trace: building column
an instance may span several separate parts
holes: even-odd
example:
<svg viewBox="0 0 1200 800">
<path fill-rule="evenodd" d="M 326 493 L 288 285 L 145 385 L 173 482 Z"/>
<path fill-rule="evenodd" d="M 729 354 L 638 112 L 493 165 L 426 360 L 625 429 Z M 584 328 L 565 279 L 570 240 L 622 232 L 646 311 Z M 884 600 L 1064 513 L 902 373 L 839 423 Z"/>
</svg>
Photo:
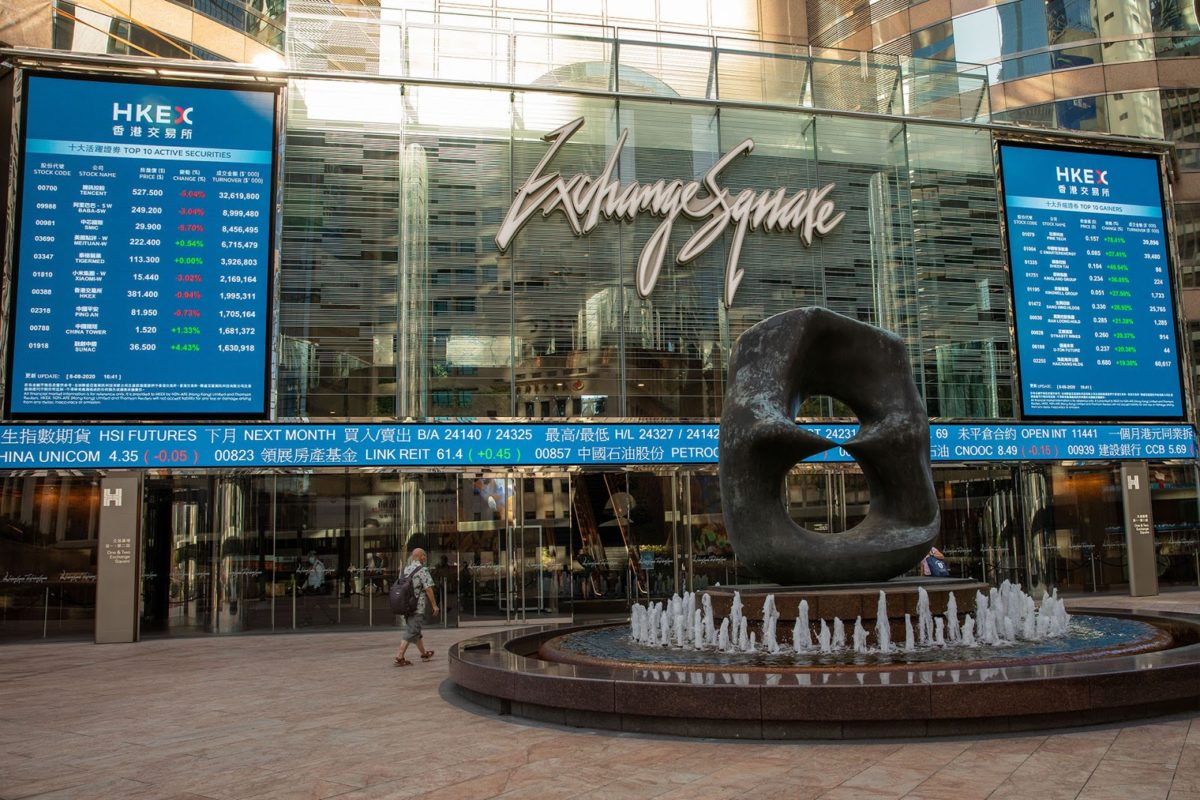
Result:
<svg viewBox="0 0 1200 800">
<path fill-rule="evenodd" d="M 138 638 L 138 569 L 140 550 L 140 476 L 133 472 L 111 472 L 100 481 L 101 496 L 98 539 L 95 638 L 96 644 L 136 642 Z"/>
<path fill-rule="evenodd" d="M 1157 568 L 1148 466 L 1147 462 L 1132 462 L 1121 465 L 1121 476 L 1130 596 L 1137 597 L 1158 595 Z"/>
</svg>

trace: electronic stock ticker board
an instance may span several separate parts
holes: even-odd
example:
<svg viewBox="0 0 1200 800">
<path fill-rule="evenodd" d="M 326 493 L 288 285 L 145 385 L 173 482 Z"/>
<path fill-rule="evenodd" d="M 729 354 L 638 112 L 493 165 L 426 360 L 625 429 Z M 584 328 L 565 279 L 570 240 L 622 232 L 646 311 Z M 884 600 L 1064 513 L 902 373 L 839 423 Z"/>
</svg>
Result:
<svg viewBox="0 0 1200 800">
<path fill-rule="evenodd" d="M 1180 362 L 1158 159 L 1150 156 L 1125 155 L 1002 143 L 1000 147 L 1023 411 L 1026 418 L 1181 420 L 1184 415 Z"/>
<path fill-rule="evenodd" d="M 16 269 L 12 297 L 7 405 L 10 417 L 27 419 L 266 418 L 268 408 L 271 329 L 272 220 L 277 92 L 271 90 L 34 75 L 27 77 L 23 120 Z"/>
</svg>

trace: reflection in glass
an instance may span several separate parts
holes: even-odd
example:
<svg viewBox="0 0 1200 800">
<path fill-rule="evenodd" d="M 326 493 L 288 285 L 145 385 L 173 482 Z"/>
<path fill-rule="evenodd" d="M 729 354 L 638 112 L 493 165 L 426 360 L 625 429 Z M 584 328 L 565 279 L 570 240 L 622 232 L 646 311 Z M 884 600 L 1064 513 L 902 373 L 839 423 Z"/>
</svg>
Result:
<svg viewBox="0 0 1200 800">
<path fill-rule="evenodd" d="M 1168 466 L 1151 464 L 1150 469 L 1152 511 L 1156 551 L 1157 572 L 1159 583 L 1165 585 L 1184 585 L 1195 586 L 1200 584 L 1200 507 L 1197 500 L 1197 477 L 1195 466 Z"/>
<path fill-rule="evenodd" d="M 99 508 L 99 479 L 49 475 L 45 476 L 12 476 L 0 480 L 0 640 L 57 637 L 91 637 L 94 628 Z"/>
<path fill-rule="evenodd" d="M 649 297 L 640 297 L 636 289 L 635 268 L 640 248 L 663 222 L 660 218 L 644 214 L 621 227 L 630 245 L 621 268 L 626 302 L 623 313 L 628 415 L 644 417 L 704 418 L 718 415 L 724 369 L 721 333 L 725 248 L 719 243 L 688 264 L 675 264 L 676 249 L 703 224 L 682 219 L 675 221 L 672 238 L 656 287 Z M 742 141 L 731 134 L 725 143 L 714 110 L 702 107 L 626 102 L 621 104 L 620 125 L 632 132 L 622 158 L 622 182 L 648 185 L 658 181 L 700 178 L 717 160 L 722 143 L 727 150 Z M 756 249 L 762 234 L 751 234 L 742 252 Z M 735 167 L 721 177 L 721 184 L 734 189 Z M 739 168 L 751 159 L 742 159 Z"/>
<path fill-rule="evenodd" d="M 686 536 L 687 559 L 681 554 L 681 568 L 684 572 L 683 588 L 694 591 L 710 586 L 735 584 L 740 580 L 737 562 L 728 535 L 721 509 L 720 484 L 717 474 L 693 473 L 682 478 L 683 490 L 682 498 Z"/>
<path fill-rule="evenodd" d="M 629 226 L 602 220 L 586 238 L 576 238 L 564 216 L 556 214 L 543 219 L 540 215 L 525 227 L 499 262 L 504 272 L 512 270 L 512 297 L 500 295 L 507 309 L 510 302 L 514 315 L 513 330 L 515 414 L 534 418 L 620 415 L 624 392 L 622 380 L 623 309 L 635 300 L 621 284 L 621 266 L 636 259 Z M 581 115 L 587 122 L 559 151 L 549 169 L 569 176 L 578 173 L 600 176 L 617 142 L 616 106 L 609 100 L 573 98 L 564 103 L 562 98 L 531 93 L 517 96 L 512 132 L 513 183 L 520 186 L 532 173 L 548 149 L 541 137 Z"/>
<path fill-rule="evenodd" d="M 1040 127 L 1051 128 L 1055 126 L 1055 109 L 1053 103 L 1044 103 L 994 113 L 993 117 L 996 122 L 1022 123 Z"/>
<path fill-rule="evenodd" d="M 1101 63 L 1101 46 L 1097 44 L 1055 50 L 1051 54 L 1053 69 L 1067 69 Z"/>
<path fill-rule="evenodd" d="M 1096 17 L 1096 10 L 1091 0 L 1045 0 L 1045 11 L 1049 44 L 1054 45 L 1093 39 L 1098 35 L 1098 27 Z"/>
<path fill-rule="evenodd" d="M 1049 43 L 1047 22 L 1047 8 L 1045 0 L 1018 0 L 997 7 L 1000 28 L 1002 52 L 1007 56 L 1032 50 L 1045 48 Z"/>
<path fill-rule="evenodd" d="M 979 579 L 997 585 L 1004 580 L 1013 580 L 1028 585 L 1025 543 L 1019 513 L 1014 471 L 1010 468 L 983 468 L 979 469 L 940 469 L 935 472 L 935 486 L 940 499 L 942 527 L 937 546 L 944 553 L 953 577 Z"/>
<path fill-rule="evenodd" d="M 399 120 L 395 113 L 373 120 L 359 109 L 399 109 L 397 87 L 346 82 L 294 81 L 290 95 L 286 136 L 290 157 L 285 161 L 283 235 L 291 245 L 282 249 L 279 323 L 284 340 L 279 369 L 280 414 L 285 417 L 371 417 L 395 414 L 396 365 L 395 354 L 401 229 L 406 223 L 398 201 L 404 188 Z M 385 100 L 389 90 L 396 100 Z"/>
<path fill-rule="evenodd" d="M 1164 127 L 1165 111 L 1158 91 L 1111 93 L 1104 98 L 1107 132 L 1115 134 L 1159 139 L 1164 138 Z"/>
<path fill-rule="evenodd" d="M 1090 96 L 1055 102 L 1057 119 L 1059 127 L 1071 130 L 1092 131 L 1104 131 L 1106 127 L 1106 119 L 1105 112 L 1107 98 L 1103 96 Z"/>
<path fill-rule="evenodd" d="M 1041 52 L 1029 56 L 1007 59 L 1000 64 L 999 80 L 1006 81 L 1045 73 L 1051 70 L 1052 66 L 1050 52 Z"/>
<path fill-rule="evenodd" d="M 1177 143 L 1200 144 L 1200 87 L 1190 89 L 1162 89 L 1157 93 L 1161 99 L 1163 136 Z"/>
<path fill-rule="evenodd" d="M 920 289 L 922 317 L 919 324 L 920 353 L 912 359 L 930 416 L 961 418 L 1003 418 L 1013 415 L 1006 270 L 997 229 L 988 219 L 969 210 L 997 202 L 990 136 L 977 131 L 909 127 L 907 131 L 910 157 L 916 282 Z"/>
</svg>

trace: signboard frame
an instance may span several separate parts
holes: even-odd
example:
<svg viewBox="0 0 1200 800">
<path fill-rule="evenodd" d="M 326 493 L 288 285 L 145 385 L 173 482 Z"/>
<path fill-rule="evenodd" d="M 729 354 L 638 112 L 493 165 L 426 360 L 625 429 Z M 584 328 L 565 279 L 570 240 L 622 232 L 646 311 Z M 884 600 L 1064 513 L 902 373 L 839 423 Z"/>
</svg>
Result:
<svg viewBox="0 0 1200 800">
<path fill-rule="evenodd" d="M 24 422 L 61 420 L 68 421 L 174 421 L 232 420 L 263 421 L 273 419 L 276 405 L 275 363 L 277 359 L 279 250 L 285 97 L 285 86 L 280 82 L 238 80 L 236 76 L 191 78 L 183 77 L 161 78 L 115 71 L 89 72 L 17 67 L 14 78 L 17 98 L 13 136 L 8 149 L 15 167 L 5 200 L 10 210 L 1 307 L 8 318 L 4 325 L 2 366 L 4 419 Z M 264 187 L 267 212 L 266 248 L 261 268 L 265 274 L 265 305 L 259 342 L 262 349 L 262 405 L 251 412 L 207 412 L 200 410 L 202 404 L 193 401 L 190 408 L 177 411 L 147 412 L 91 411 L 46 413 L 13 410 L 12 397 L 17 328 L 16 304 L 19 298 L 20 248 L 24 210 L 24 180 L 26 164 L 30 81 L 35 77 L 107 84 L 134 84 L 150 86 L 252 92 L 270 96 L 272 106 L 269 181 Z"/>
<path fill-rule="evenodd" d="M 1120 147 L 1100 147 L 1076 140 L 1068 143 L 1037 138 L 1017 138 L 995 137 L 993 141 L 1002 247 L 1008 272 L 1010 332 L 1013 349 L 1011 366 L 1013 374 L 1017 419 L 1038 422 L 1170 422 L 1187 422 L 1191 420 L 1189 399 L 1191 387 L 1183 364 L 1187 351 L 1187 340 L 1181 328 L 1181 293 L 1176 277 L 1177 256 L 1170 203 L 1167 193 L 1168 181 L 1164 166 L 1165 152 L 1154 150 Z M 1178 415 L 1160 414 L 1133 414 L 1031 413 L 1025 403 L 1025 376 L 1022 369 L 1022 346 L 1017 322 L 1018 308 L 1014 256 L 1009 243 L 1010 229 L 1004 154 L 1005 147 L 1140 159 L 1152 162 L 1158 185 L 1157 195 L 1162 224 L 1163 246 L 1168 286 L 1171 294 L 1169 306 L 1175 343 L 1176 381 L 1180 410 Z"/>
</svg>

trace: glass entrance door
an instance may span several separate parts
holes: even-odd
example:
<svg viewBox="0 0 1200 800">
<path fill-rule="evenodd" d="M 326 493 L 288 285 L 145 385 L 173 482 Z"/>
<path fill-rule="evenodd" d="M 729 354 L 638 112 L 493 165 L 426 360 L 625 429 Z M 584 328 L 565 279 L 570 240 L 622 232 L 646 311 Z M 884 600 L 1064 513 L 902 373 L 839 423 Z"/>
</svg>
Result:
<svg viewBox="0 0 1200 800">
<path fill-rule="evenodd" d="M 739 582 L 738 567 L 727 533 L 722 512 L 719 479 L 717 474 L 698 471 L 682 474 L 679 479 L 680 492 L 679 505 L 684 533 L 680 542 L 680 551 L 675 560 L 679 567 L 680 591 L 696 591 L 710 586 L 735 584 Z"/>
<path fill-rule="evenodd" d="M 509 528 L 505 537 L 505 551 L 502 555 L 501 588 L 500 604 L 509 619 L 524 620 L 531 614 L 536 615 L 542 613 L 545 599 L 542 579 L 545 570 L 541 561 L 542 543 L 542 527 L 535 525 L 515 524 Z"/>
<path fill-rule="evenodd" d="M 507 619 L 511 612 L 508 584 L 504 576 L 510 563 L 509 542 L 512 491 L 510 478 L 504 473 L 490 473 L 473 476 L 461 476 L 458 481 L 456 522 L 457 558 L 459 569 L 460 619 L 465 621 Z"/>
<path fill-rule="evenodd" d="M 497 472 L 462 478 L 459 483 L 458 518 L 458 583 L 461 607 L 460 619 L 520 621 L 542 619 L 559 615 L 561 598 L 570 594 L 571 479 L 569 475 L 519 472 Z"/>
</svg>

